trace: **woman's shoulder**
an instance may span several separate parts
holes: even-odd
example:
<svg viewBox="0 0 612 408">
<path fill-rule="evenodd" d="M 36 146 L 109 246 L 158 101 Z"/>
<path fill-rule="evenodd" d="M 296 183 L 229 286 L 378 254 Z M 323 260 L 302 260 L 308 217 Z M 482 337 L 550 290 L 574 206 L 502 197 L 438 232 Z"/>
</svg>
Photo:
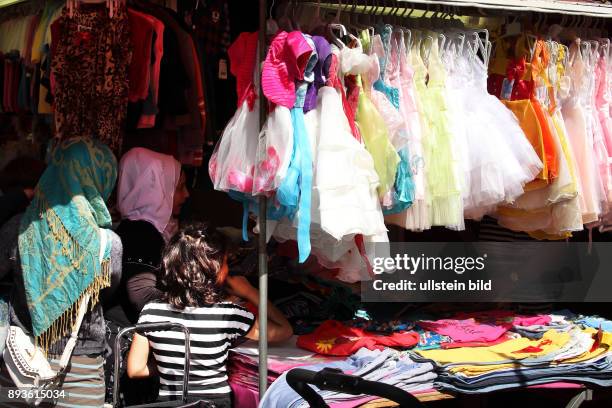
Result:
<svg viewBox="0 0 612 408">
<path fill-rule="evenodd" d="M 161 253 L 165 243 L 161 235 L 154 226 L 146 221 L 139 221 L 123 220 L 118 227 L 116 232 L 122 241 L 124 261 L 128 263 L 133 263 L 141 265 L 149 265 L 154 269 L 160 264 Z"/>
<path fill-rule="evenodd" d="M 124 219 L 119 224 L 116 230 L 117 234 L 123 239 L 138 238 L 143 236 L 147 239 L 153 239 L 161 241 L 163 244 L 163 237 L 155 227 L 154 225 L 147 221 L 143 220 L 132 220 Z"/>
<path fill-rule="evenodd" d="M 236 303 L 229 301 L 225 301 L 199 306 L 192 306 L 181 309 L 177 308 L 170 304 L 162 300 L 156 300 L 148 303 L 144 306 L 143 311 L 147 311 L 150 313 L 164 313 L 169 312 L 179 314 L 193 314 L 208 315 L 213 314 L 217 315 L 228 314 L 237 314 L 250 313 L 246 308 Z"/>
</svg>

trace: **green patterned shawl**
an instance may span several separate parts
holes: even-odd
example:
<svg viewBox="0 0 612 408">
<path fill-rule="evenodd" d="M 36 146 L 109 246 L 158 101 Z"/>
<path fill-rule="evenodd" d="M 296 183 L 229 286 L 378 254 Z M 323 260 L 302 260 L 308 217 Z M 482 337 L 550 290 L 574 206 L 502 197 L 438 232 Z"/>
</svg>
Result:
<svg viewBox="0 0 612 408">
<path fill-rule="evenodd" d="M 19 249 L 27 299 L 34 335 L 39 344 L 45 349 L 72 330 L 79 302 L 85 294 L 91 295 L 90 307 L 97 303 L 100 289 L 110 286 L 110 250 L 108 246 L 100 263 L 100 228 L 110 228 L 111 217 L 105 203 L 116 183 L 117 167 L 116 159 L 109 148 L 94 140 L 78 138 L 60 142 L 51 152 L 48 167 L 39 181 L 33 200 L 22 218 L 19 236 Z"/>
</svg>

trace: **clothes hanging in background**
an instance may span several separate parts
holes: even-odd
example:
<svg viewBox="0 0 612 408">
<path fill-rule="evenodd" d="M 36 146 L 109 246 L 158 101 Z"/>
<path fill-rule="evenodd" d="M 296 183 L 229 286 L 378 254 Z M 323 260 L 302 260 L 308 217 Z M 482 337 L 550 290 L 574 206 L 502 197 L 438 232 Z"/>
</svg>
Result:
<svg viewBox="0 0 612 408">
<path fill-rule="evenodd" d="M 65 139 L 80 135 L 87 135 L 106 143 L 116 152 L 121 149 L 123 127 L 127 111 L 128 91 L 128 74 L 132 56 L 128 17 L 125 9 L 120 8 L 112 18 L 105 8 L 81 4 L 71 17 L 65 8 L 61 17 L 52 24 L 52 57 L 51 68 L 55 110 L 56 136 L 60 139 Z"/>
<path fill-rule="evenodd" d="M 268 239 L 297 240 L 301 262 L 311 253 L 326 268 L 339 269 L 336 276 L 349 282 L 368 278 L 369 261 L 377 244 L 386 242 L 386 230 L 374 228 L 378 221 L 348 216 L 346 226 L 342 215 L 360 207 L 359 214 L 369 213 L 361 207 L 370 199 L 346 200 L 338 216 L 326 217 L 331 207 L 324 203 L 328 186 L 335 186 L 346 194 L 346 186 L 369 182 L 377 188 L 375 213 L 384 215 L 385 222 L 418 232 L 436 226 L 462 231 L 465 219 L 480 221 L 486 214 L 495 217 L 500 226 L 525 233 L 536 239 L 560 239 L 600 222 L 609 211 L 612 185 L 610 126 L 610 54 L 607 40 L 581 42 L 576 40 L 566 48 L 552 41 L 528 41 L 529 35 L 519 35 L 511 56 L 505 54 L 509 40 L 501 39 L 494 56 L 488 30 L 437 28 L 409 28 L 379 22 L 373 31 L 351 27 L 353 33 L 337 39 L 329 27 L 319 27 L 326 37 L 307 48 L 310 36 L 299 31 L 279 32 L 273 37 L 261 78 L 265 95 L 271 103 L 268 118 L 258 139 L 259 148 L 242 150 L 238 163 L 212 160 L 211 175 L 216 189 L 229 192 L 257 215 L 256 194 L 268 195 Z M 328 141 L 325 131 L 332 120 L 344 139 L 345 129 L 365 152 L 368 160 L 334 161 L 335 168 L 323 170 L 321 149 Z M 302 164 L 300 138 L 305 130 L 310 143 L 314 181 L 312 192 L 301 184 Z M 252 129 L 239 129 L 231 121 L 217 147 L 224 150 L 242 140 L 241 147 L 253 142 Z M 303 82 L 309 83 L 303 112 L 305 128 L 292 116 Z M 297 203 L 311 193 L 310 206 L 286 204 L 289 196 Z M 298 233 L 300 222 L 309 219 L 309 233 Z M 313 56 L 319 56 L 312 74 L 306 67 Z M 299 185 L 288 197 L 283 185 Z M 231 181 L 227 176 L 239 168 L 241 176 Z M 363 171 L 372 162 L 376 178 Z M 339 181 L 346 174 L 352 174 L 352 182 L 345 184 Z M 240 122 L 247 127 L 255 127 L 255 113 L 252 120 Z M 280 45 L 291 38 L 285 51 Z M 329 43 L 333 52 L 328 60 Z"/>
<path fill-rule="evenodd" d="M 0 110 L 9 113 L 33 113 L 54 115 L 58 138 L 84 135 L 96 138 L 110 145 L 116 153 L 120 153 L 124 144 L 124 135 L 165 139 L 167 148 L 185 165 L 201 166 L 206 123 L 205 87 L 202 72 L 206 60 L 200 53 L 192 35 L 192 28 L 187 26 L 174 11 L 146 2 L 137 2 L 128 9 L 122 8 L 112 18 L 103 4 L 79 4 L 74 15 L 69 16 L 63 2 L 48 1 L 40 14 L 16 18 L 0 23 Z M 128 147 L 133 143 L 127 140 Z"/>
<path fill-rule="evenodd" d="M 207 101 L 215 101 L 206 105 L 207 120 L 206 135 L 207 143 L 211 145 L 218 140 L 224 127 L 233 115 L 235 108 L 233 102 L 233 97 L 228 97 L 232 92 L 235 85 L 229 73 L 231 68 L 228 53 L 231 42 L 229 2 L 220 0 L 205 1 L 185 0 L 178 3 L 178 11 L 188 26 L 193 29 L 195 42 L 200 52 L 200 64 L 202 68 L 202 74 L 207 85 L 205 89 L 205 97 Z M 241 12 L 243 14 L 245 5 L 241 4 Z"/>
</svg>

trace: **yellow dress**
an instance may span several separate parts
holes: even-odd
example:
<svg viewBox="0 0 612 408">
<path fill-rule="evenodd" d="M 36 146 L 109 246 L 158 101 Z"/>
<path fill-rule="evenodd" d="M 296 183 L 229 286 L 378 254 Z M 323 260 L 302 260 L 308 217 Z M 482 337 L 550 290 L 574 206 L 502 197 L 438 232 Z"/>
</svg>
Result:
<svg viewBox="0 0 612 408">
<path fill-rule="evenodd" d="M 374 166 L 380 180 L 377 192 L 380 199 L 389 191 L 393 188 L 400 158 L 389 138 L 389 134 L 384 120 L 367 95 L 371 90 L 372 85 L 366 81 L 367 75 L 357 76 L 357 84 L 359 87 L 359 92 L 358 105 L 355 119 L 366 148 L 372 157 L 374 162 Z M 364 32 L 362 39 L 364 46 L 370 43 L 368 38 Z"/>
<path fill-rule="evenodd" d="M 416 91 L 421 101 L 426 120 L 425 125 L 429 130 L 423 137 L 423 159 L 425 166 L 425 177 L 430 225 L 443 226 L 453 229 L 463 229 L 464 224 L 462 195 L 461 190 L 462 176 L 458 159 L 453 148 L 453 135 L 449 127 L 449 123 L 445 97 L 445 87 L 446 73 L 439 56 L 437 41 L 434 39 L 429 57 L 429 65 L 426 72 L 422 60 L 417 55 L 415 70 Z M 428 72 L 429 80 L 426 85 L 424 78 Z"/>
</svg>

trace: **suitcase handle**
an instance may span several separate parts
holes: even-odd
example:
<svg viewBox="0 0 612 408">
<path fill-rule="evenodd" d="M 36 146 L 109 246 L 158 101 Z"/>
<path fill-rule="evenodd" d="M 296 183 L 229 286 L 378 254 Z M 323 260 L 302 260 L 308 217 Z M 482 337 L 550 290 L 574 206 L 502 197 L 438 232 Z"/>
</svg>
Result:
<svg viewBox="0 0 612 408">
<path fill-rule="evenodd" d="M 175 329 L 183 332 L 185 336 L 185 352 L 184 373 L 182 395 L 182 401 L 187 402 L 189 379 L 190 355 L 190 335 L 189 328 L 180 323 L 172 322 L 164 322 L 162 323 L 142 323 L 132 327 L 128 327 L 120 330 L 115 340 L 114 348 L 114 370 L 113 393 L 113 407 L 119 407 L 119 382 L 121 357 L 120 350 L 121 342 L 122 338 L 131 333 L 141 333 L 149 331 L 162 331 Z"/>
<path fill-rule="evenodd" d="M 325 368 L 319 372 L 298 368 L 287 371 L 286 380 L 289 385 L 296 392 L 309 404 L 311 408 L 330 408 L 323 399 L 309 384 L 315 385 L 320 389 L 355 395 L 365 394 L 382 397 L 398 403 L 400 408 L 417 408 L 422 406 L 421 402 L 411 394 L 399 388 L 392 385 L 380 382 L 371 381 L 355 376 L 344 374 L 340 369 Z"/>
</svg>

